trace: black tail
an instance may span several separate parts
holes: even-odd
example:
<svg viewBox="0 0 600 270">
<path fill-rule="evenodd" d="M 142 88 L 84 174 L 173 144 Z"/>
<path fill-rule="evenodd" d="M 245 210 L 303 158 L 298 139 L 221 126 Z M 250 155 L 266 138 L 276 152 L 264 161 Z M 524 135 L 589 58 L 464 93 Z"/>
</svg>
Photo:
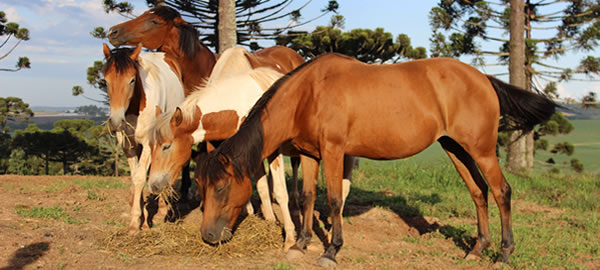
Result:
<svg viewBox="0 0 600 270">
<path fill-rule="evenodd" d="M 500 117 L 501 115 L 499 130 L 503 131 L 522 130 L 524 134 L 532 130 L 534 126 L 547 120 L 554 114 L 556 108 L 560 106 L 545 96 L 511 85 L 489 75 L 487 75 L 488 79 L 491 83 L 497 94 L 500 105 Z"/>
</svg>

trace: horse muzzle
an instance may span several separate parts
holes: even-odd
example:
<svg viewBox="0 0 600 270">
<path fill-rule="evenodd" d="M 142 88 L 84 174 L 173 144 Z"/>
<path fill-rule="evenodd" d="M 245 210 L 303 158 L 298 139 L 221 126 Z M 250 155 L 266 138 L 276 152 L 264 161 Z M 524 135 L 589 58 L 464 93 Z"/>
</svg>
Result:
<svg viewBox="0 0 600 270">
<path fill-rule="evenodd" d="M 232 236 L 232 230 L 226 227 L 220 227 L 220 229 L 207 230 L 203 233 L 202 234 L 202 239 L 206 242 L 213 245 L 219 244 L 221 242 L 225 242 L 231 240 Z"/>
<path fill-rule="evenodd" d="M 154 194 L 159 194 L 162 190 L 164 186 L 164 184 L 168 181 L 169 177 L 170 176 L 166 173 L 163 172 L 159 173 L 155 173 L 150 175 L 148 183 L 149 189 L 150 192 Z"/>
<path fill-rule="evenodd" d="M 124 129 L 125 123 L 125 119 L 121 118 L 120 119 L 120 120 L 117 118 L 110 117 L 108 123 L 111 131 L 120 131 Z"/>
<path fill-rule="evenodd" d="M 109 41 L 113 46 L 118 47 L 124 44 L 125 43 L 124 40 L 120 27 L 111 27 L 109 30 L 107 37 L 108 37 Z"/>
</svg>

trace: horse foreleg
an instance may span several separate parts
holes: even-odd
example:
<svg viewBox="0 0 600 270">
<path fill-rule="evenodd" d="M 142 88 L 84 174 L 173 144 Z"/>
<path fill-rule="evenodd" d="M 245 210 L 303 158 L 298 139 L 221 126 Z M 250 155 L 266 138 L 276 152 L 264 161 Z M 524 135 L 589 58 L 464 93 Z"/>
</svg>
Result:
<svg viewBox="0 0 600 270">
<path fill-rule="evenodd" d="M 291 190 L 289 194 L 290 204 L 290 208 L 292 219 L 295 227 L 296 225 L 298 229 L 298 233 L 301 226 L 301 211 L 299 199 L 298 184 L 298 171 L 300 163 L 300 156 L 290 157 L 291 164 L 292 170 L 292 177 Z"/>
<path fill-rule="evenodd" d="M 269 158 L 270 170 L 271 176 L 272 174 L 274 196 L 276 200 L 280 206 L 282 213 L 283 224 L 285 233 L 284 251 L 286 251 L 295 244 L 295 229 L 294 224 L 291 217 L 288 204 L 289 200 L 285 179 L 284 164 L 283 159 L 283 155 L 279 154 L 273 159 Z"/>
<path fill-rule="evenodd" d="M 261 162 L 257 177 L 259 178 L 256 184 L 257 191 L 259 195 L 261 202 L 261 209 L 263 216 L 266 220 L 275 221 L 275 218 L 271 203 L 270 195 L 269 186 L 266 173 L 262 162 Z"/>
<path fill-rule="evenodd" d="M 130 193 L 129 204 L 131 208 L 133 206 L 134 194 L 134 190 L 133 179 L 135 171 L 136 166 L 137 168 L 138 158 L 136 157 L 129 157 L 127 159 L 130 170 L 130 175 L 132 183 L 131 187 L 130 188 Z"/>
<path fill-rule="evenodd" d="M 300 233 L 297 238 L 296 244 L 292 246 L 288 252 L 287 257 L 290 259 L 300 256 L 304 254 L 303 250 L 307 247 L 312 237 L 314 205 L 316 197 L 316 188 L 319 165 L 319 161 L 307 156 L 301 155 L 300 158 L 302 166 L 303 176 L 303 187 L 302 191 L 303 195 L 302 203 L 303 213 L 302 227 Z"/>
<path fill-rule="evenodd" d="M 132 232 L 139 230 L 140 224 L 144 229 L 149 227 L 147 218 L 148 214 L 146 208 L 144 207 L 143 192 L 144 185 L 146 184 L 146 177 L 148 169 L 150 164 L 150 159 L 151 155 L 149 145 L 144 144 L 142 150 L 139 161 L 137 165 L 133 176 L 134 196 L 133 205 L 131 211 L 131 222 L 129 227 L 129 231 Z M 143 217 L 143 223 L 140 222 Z"/>
<path fill-rule="evenodd" d="M 355 161 L 355 157 L 348 155 L 344 155 L 344 164 L 342 184 L 342 203 L 340 211 L 340 216 L 343 225 L 343 211 L 347 197 L 349 194 L 352 181 L 352 173 Z M 332 235 L 331 230 L 328 235 L 328 240 L 331 241 L 331 237 Z"/>
<path fill-rule="evenodd" d="M 319 259 L 317 263 L 324 267 L 329 267 L 337 265 L 336 256 L 343 244 L 342 221 L 342 216 L 341 212 L 343 200 L 342 181 L 344 160 L 343 150 L 338 146 L 334 144 L 330 145 L 325 145 L 324 149 L 321 151 L 324 163 L 324 171 L 327 188 L 327 196 L 332 218 L 332 235 L 331 240 L 324 253 Z"/>
</svg>

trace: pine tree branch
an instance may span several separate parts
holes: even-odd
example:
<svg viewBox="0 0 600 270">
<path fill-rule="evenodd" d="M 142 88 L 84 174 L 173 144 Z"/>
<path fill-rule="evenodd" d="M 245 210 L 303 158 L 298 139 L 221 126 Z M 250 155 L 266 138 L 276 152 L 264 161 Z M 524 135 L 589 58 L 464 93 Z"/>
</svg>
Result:
<svg viewBox="0 0 600 270">
<path fill-rule="evenodd" d="M 12 34 L 8 34 L 6 39 L 0 46 L 0 48 L 4 46 L 12 36 Z"/>
<path fill-rule="evenodd" d="M 22 42 L 22 39 L 19 39 L 17 43 L 4 55 L 2 56 L 0 56 L 0 60 L 4 59 L 5 58 L 11 53 L 12 53 L 17 46 Z"/>
</svg>

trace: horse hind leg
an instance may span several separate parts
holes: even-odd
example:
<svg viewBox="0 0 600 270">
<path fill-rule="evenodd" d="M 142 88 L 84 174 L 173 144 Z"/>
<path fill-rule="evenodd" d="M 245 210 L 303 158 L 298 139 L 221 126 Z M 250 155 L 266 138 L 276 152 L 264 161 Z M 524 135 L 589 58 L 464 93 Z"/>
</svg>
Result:
<svg viewBox="0 0 600 270">
<path fill-rule="evenodd" d="M 498 206 L 501 220 L 502 234 L 501 251 L 497 260 L 498 262 L 508 263 L 509 258 L 515 248 L 512 229 L 511 206 L 511 189 L 502 172 L 496 156 L 494 149 L 478 155 L 473 155 L 473 156 L 490 187 L 493 195 Z"/>
<path fill-rule="evenodd" d="M 482 251 L 490 245 L 489 225 L 488 216 L 488 187 L 478 170 L 474 160 L 472 158 L 461 146 L 449 137 L 443 137 L 438 140 L 450 158 L 459 174 L 464 181 L 476 206 L 478 225 L 478 237 L 475 245 L 465 258 L 472 259 L 477 257 L 481 257 Z"/>
</svg>

